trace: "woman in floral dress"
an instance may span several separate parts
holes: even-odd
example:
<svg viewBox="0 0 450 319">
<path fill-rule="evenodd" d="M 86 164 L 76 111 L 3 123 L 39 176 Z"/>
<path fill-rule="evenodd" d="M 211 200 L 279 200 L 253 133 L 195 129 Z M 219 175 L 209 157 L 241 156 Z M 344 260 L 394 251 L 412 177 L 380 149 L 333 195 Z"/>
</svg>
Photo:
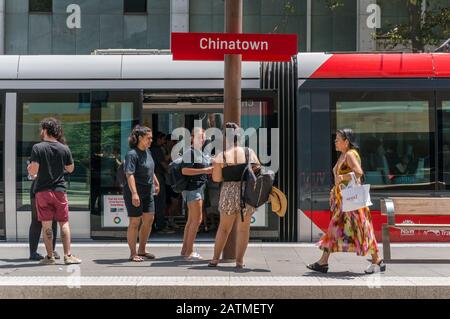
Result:
<svg viewBox="0 0 450 319">
<path fill-rule="evenodd" d="M 342 212 L 342 202 L 341 187 L 346 186 L 352 178 L 350 173 L 354 173 L 358 181 L 363 175 L 359 150 L 354 140 L 353 130 L 349 129 L 343 129 L 336 132 L 335 146 L 340 155 L 333 169 L 335 184 L 330 193 L 330 205 L 332 213 L 332 217 L 328 229 L 326 233 L 319 242 L 319 247 L 323 252 L 322 256 L 317 262 L 307 265 L 307 268 L 324 273 L 328 272 L 328 260 L 331 253 L 338 252 L 354 252 L 359 256 L 365 256 L 371 253 L 372 261 L 365 271 L 367 273 L 373 273 L 377 271 L 385 271 L 386 266 L 378 254 L 377 242 L 374 233 L 370 211 L 368 207 L 361 208 L 354 211 Z"/>
</svg>

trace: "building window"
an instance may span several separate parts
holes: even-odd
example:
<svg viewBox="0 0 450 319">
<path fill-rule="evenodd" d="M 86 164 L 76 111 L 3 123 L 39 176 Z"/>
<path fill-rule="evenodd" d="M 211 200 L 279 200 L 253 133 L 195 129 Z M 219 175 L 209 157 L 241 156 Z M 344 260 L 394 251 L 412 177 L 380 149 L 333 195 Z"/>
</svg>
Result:
<svg viewBox="0 0 450 319">
<path fill-rule="evenodd" d="M 330 51 L 356 51 L 357 23 L 357 0 L 346 0 L 338 1 L 341 5 L 333 9 L 330 5 L 333 1 L 311 1 L 311 51 L 315 52 Z"/>
<path fill-rule="evenodd" d="M 408 93 L 394 95 L 389 93 L 367 93 L 363 94 L 343 94 L 335 100 L 336 120 L 335 124 L 337 129 L 352 128 L 360 148 L 360 153 L 366 182 L 372 185 L 384 187 L 388 185 L 404 186 L 413 184 L 424 189 L 428 189 L 433 187 L 434 156 L 433 147 L 434 126 L 430 108 L 431 101 L 426 95 L 422 96 Z"/>
<path fill-rule="evenodd" d="M 147 11 L 147 0 L 124 0 L 124 12 L 127 13 L 146 13 Z"/>
<path fill-rule="evenodd" d="M 52 0 L 29 0 L 29 12 L 47 13 L 51 13 L 52 11 Z"/>
</svg>

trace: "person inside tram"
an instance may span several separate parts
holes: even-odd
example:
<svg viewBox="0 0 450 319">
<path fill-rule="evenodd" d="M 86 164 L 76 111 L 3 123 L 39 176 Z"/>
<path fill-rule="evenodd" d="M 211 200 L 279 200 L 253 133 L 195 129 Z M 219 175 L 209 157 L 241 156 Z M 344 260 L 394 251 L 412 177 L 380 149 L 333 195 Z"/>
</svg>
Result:
<svg viewBox="0 0 450 319">
<path fill-rule="evenodd" d="M 385 159 L 386 159 L 386 163 L 387 167 L 384 167 L 385 172 L 387 176 L 387 179 L 391 185 L 393 183 L 396 176 L 395 165 L 400 162 L 400 158 L 397 154 L 397 149 L 396 144 L 394 141 L 390 140 L 385 140 L 381 147 L 380 152 Z"/>
<path fill-rule="evenodd" d="M 412 144 L 408 144 L 406 148 L 406 152 L 401 155 L 401 156 L 397 158 L 396 162 L 390 162 L 393 164 L 392 173 L 394 177 L 392 179 L 394 184 L 411 184 L 416 182 L 416 178 L 415 176 L 418 166 L 418 161 L 414 153 Z"/>
<path fill-rule="evenodd" d="M 450 185 L 450 141 L 449 141 L 446 139 L 444 139 L 443 150 L 443 182 L 448 185 L 449 183 Z"/>
<path fill-rule="evenodd" d="M 115 148 L 111 145 L 105 145 L 103 148 L 103 152 L 97 156 L 100 158 L 101 171 L 100 169 L 101 175 L 101 183 L 102 187 L 106 187 L 110 188 L 114 187 L 118 187 L 116 176 L 117 176 L 117 170 L 121 163 L 120 160 L 120 152 Z"/>
<path fill-rule="evenodd" d="M 371 135 L 364 138 L 364 146 L 365 144 L 364 151 L 363 149 L 365 155 L 362 159 L 362 163 L 366 169 L 366 171 L 375 171 L 380 168 L 379 154 L 378 150 L 381 144 L 380 140 L 375 136 Z"/>
<path fill-rule="evenodd" d="M 160 131 L 155 134 L 155 141 L 150 149 L 155 165 L 155 174 L 158 180 L 163 187 L 160 190 L 159 194 L 155 198 L 155 210 L 156 208 L 155 217 L 155 231 L 163 233 L 169 233 L 174 232 L 168 228 L 165 218 L 166 206 L 166 180 L 165 176 L 167 175 L 168 171 L 168 159 L 166 151 L 164 147 L 166 140 L 166 135 Z"/>
<path fill-rule="evenodd" d="M 406 154 L 404 154 L 400 160 L 395 166 L 396 175 L 410 175 L 414 173 L 415 173 L 415 164 L 411 156 Z"/>
<path fill-rule="evenodd" d="M 169 183 L 169 179 L 166 175 L 166 210 L 165 214 L 168 220 L 168 228 L 174 231 L 180 230 L 179 229 L 175 222 L 175 216 L 180 215 L 182 208 L 181 194 L 174 192 L 170 184 Z M 171 133 L 166 135 L 165 143 L 163 146 L 167 155 L 167 161 L 169 165 L 172 161 L 171 154 L 172 150 L 177 141 L 172 139 Z"/>
</svg>

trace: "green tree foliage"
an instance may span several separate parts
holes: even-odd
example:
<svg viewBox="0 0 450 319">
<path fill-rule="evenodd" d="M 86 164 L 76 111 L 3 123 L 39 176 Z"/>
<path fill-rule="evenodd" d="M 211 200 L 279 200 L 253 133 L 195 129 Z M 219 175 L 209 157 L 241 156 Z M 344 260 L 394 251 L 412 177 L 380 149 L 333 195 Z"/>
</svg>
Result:
<svg viewBox="0 0 450 319">
<path fill-rule="evenodd" d="M 393 49 L 400 45 L 410 47 L 413 52 L 424 52 L 427 45 L 437 46 L 450 36 L 450 8 L 446 7 L 443 4 L 435 5 L 439 2 L 427 1 L 423 4 L 423 0 L 403 0 L 408 12 L 408 20 L 407 22 L 394 25 L 384 26 L 383 29 L 376 33 L 376 39 L 384 40 L 383 45 L 385 49 Z"/>
</svg>

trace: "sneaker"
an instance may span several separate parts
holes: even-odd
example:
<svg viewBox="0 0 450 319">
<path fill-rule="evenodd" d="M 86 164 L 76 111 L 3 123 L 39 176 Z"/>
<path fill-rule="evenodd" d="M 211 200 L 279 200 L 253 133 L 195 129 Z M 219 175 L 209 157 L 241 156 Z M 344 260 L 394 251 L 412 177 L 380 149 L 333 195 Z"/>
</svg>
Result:
<svg viewBox="0 0 450 319">
<path fill-rule="evenodd" d="M 57 260 L 61 259 L 60 258 L 60 255 L 55 251 L 53 251 L 53 257 Z"/>
<path fill-rule="evenodd" d="M 66 265 L 75 264 L 81 264 L 82 260 L 78 258 L 73 255 L 66 255 L 68 256 L 64 256 L 64 262 Z"/>
<path fill-rule="evenodd" d="M 41 261 L 40 259 L 40 264 L 43 265 L 55 265 L 56 263 L 56 261 L 54 257 L 53 256 L 51 257 L 45 256 Z"/>
<path fill-rule="evenodd" d="M 374 264 L 372 263 L 368 266 L 364 272 L 367 274 L 372 274 L 376 272 L 383 272 L 386 270 L 386 266 L 383 260 L 381 260 L 378 264 Z"/>
<path fill-rule="evenodd" d="M 31 260 L 35 261 L 39 261 L 43 259 L 45 259 L 43 258 L 45 257 L 40 254 L 36 252 L 35 252 L 31 254 L 29 258 Z"/>
</svg>

